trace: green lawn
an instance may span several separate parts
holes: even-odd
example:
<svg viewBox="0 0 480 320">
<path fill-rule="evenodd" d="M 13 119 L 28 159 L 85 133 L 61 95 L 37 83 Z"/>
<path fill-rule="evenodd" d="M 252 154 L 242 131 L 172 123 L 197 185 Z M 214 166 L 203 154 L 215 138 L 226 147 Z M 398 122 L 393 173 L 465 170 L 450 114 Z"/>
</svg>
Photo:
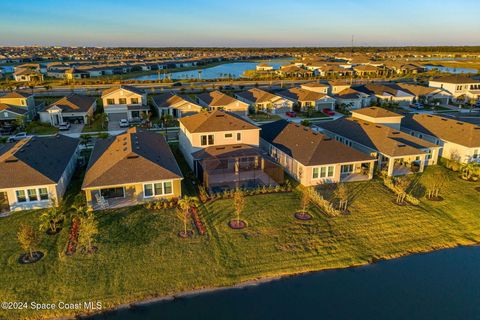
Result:
<svg viewBox="0 0 480 320">
<path fill-rule="evenodd" d="M 259 112 L 255 114 L 250 114 L 248 117 L 251 119 L 255 121 L 273 121 L 280 120 L 281 118 L 279 115 L 263 113 L 264 112 Z"/>
<path fill-rule="evenodd" d="M 16 241 L 16 233 L 21 223 L 37 224 L 39 211 L 16 213 L 0 220 L 0 269 L 2 273 L 0 296 L 4 301 L 36 301 L 41 302 L 99 300 L 107 306 L 199 288 L 230 285 L 243 281 L 302 272 L 359 265 L 413 253 L 460 245 L 476 244 L 480 239 L 480 193 L 474 190 L 479 184 L 459 180 L 454 173 L 450 173 L 451 179 L 444 193 L 445 202 L 430 202 L 423 198 L 419 207 L 409 205 L 404 207 L 392 204 L 393 194 L 385 188 L 379 180 L 348 184 L 351 197 L 350 214 L 332 218 L 327 217 L 314 206 L 309 207 L 314 219 L 310 221 L 298 221 L 292 216 L 299 206 L 298 193 L 282 193 L 247 197 L 243 219 L 249 223 L 245 230 L 232 230 L 226 225 L 233 216 L 232 200 L 217 200 L 201 208 L 200 214 L 207 228 L 207 234 L 186 240 L 178 238 L 176 234 L 182 227 L 172 210 L 147 211 L 142 206 L 97 213 L 100 224 L 100 235 L 96 243 L 100 251 L 93 255 L 76 254 L 70 258 L 63 255 L 68 237 L 67 227 L 57 236 L 44 236 L 39 248 L 45 253 L 45 258 L 33 265 L 18 265 L 17 260 L 21 252 Z M 0 318 L 5 317 L 60 315 L 54 312 L 34 313 L 0 310 Z M 415 195 L 422 196 L 421 176 L 414 189 Z M 330 197 L 331 188 L 324 188 L 325 197 Z"/>
<path fill-rule="evenodd" d="M 310 112 L 310 114 L 306 112 L 297 112 L 297 116 L 301 117 L 302 118 L 321 118 L 328 117 L 326 114 L 321 111 L 314 111 Z"/>
<path fill-rule="evenodd" d="M 96 116 L 95 114 L 94 120 L 92 123 L 84 125 L 82 132 L 98 132 L 107 131 L 108 129 L 108 123 L 103 121 L 102 117 L 97 114 Z"/>
<path fill-rule="evenodd" d="M 37 121 L 32 121 L 26 126 L 25 131 L 30 134 L 41 135 L 49 135 L 58 133 L 59 129 L 55 127 L 45 123 L 41 123 Z"/>
</svg>

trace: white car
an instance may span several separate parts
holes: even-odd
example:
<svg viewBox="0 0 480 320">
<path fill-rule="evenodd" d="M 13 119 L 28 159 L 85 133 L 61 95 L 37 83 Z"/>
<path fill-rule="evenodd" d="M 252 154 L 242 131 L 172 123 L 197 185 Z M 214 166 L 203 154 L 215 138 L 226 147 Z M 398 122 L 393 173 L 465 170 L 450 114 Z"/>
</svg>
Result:
<svg viewBox="0 0 480 320">
<path fill-rule="evenodd" d="M 21 132 L 16 134 L 12 136 L 11 135 L 8 139 L 8 142 L 20 141 L 21 140 L 32 136 L 30 135 L 29 135 L 25 132 Z"/>
<path fill-rule="evenodd" d="M 64 131 L 69 130 L 71 126 L 70 123 L 66 122 L 67 123 L 63 123 L 59 124 L 59 130 Z"/>
<path fill-rule="evenodd" d="M 119 122 L 119 126 L 122 128 L 129 127 L 129 124 L 128 120 L 124 119 L 121 119 Z"/>
</svg>

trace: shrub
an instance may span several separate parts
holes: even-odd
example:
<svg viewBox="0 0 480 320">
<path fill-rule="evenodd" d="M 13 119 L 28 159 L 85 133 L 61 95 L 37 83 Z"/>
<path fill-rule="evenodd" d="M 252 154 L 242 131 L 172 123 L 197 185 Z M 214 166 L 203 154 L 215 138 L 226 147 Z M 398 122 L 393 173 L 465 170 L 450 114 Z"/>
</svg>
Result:
<svg viewBox="0 0 480 320">
<path fill-rule="evenodd" d="M 337 216 L 341 214 L 341 212 L 333 207 L 332 203 L 331 203 L 327 200 L 313 188 L 306 188 L 305 192 L 309 195 L 310 200 L 328 215 L 331 216 Z"/>
</svg>

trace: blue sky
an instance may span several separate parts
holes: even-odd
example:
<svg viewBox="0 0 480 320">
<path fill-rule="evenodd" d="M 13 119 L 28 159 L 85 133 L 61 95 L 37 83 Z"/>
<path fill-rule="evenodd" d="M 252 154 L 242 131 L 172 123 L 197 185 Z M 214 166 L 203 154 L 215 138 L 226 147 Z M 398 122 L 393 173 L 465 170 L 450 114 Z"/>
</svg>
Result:
<svg viewBox="0 0 480 320">
<path fill-rule="evenodd" d="M 25 0 L 0 0 L 0 45 L 66 45 L 89 46 L 257 46 L 261 47 L 282 46 L 350 46 L 352 34 L 355 39 L 355 44 L 365 46 L 398 45 L 480 45 L 480 0 L 439 1 L 427 0 L 356 0 L 274 0 L 225 0 L 221 1 L 215 0 L 137 0 L 133 1 L 109 0 L 45 0 L 41 1 Z"/>
</svg>

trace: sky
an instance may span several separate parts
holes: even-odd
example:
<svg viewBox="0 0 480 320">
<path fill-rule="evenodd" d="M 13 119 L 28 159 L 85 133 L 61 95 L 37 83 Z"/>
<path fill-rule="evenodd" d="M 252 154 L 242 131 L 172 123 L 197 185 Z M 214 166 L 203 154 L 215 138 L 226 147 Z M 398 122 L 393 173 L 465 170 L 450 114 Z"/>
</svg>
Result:
<svg viewBox="0 0 480 320">
<path fill-rule="evenodd" d="M 480 0 L 472 0 L 296 0 L 145 0 L 41 0 L 0 0 L 0 45 L 116 46 L 167 47 L 233 47 L 350 46 L 353 35 L 355 46 L 454 45 L 480 45 Z"/>
</svg>

